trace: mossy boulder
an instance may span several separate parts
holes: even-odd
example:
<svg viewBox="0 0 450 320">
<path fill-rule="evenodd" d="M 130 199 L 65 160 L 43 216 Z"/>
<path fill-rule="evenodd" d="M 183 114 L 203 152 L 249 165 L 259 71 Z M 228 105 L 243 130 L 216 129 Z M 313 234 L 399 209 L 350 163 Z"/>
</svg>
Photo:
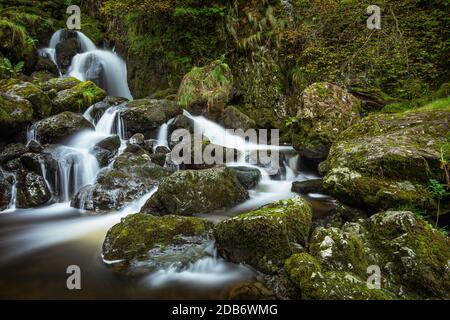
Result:
<svg viewBox="0 0 450 320">
<path fill-rule="evenodd" d="M 40 85 L 42 89 L 42 90 L 47 92 L 53 90 L 57 92 L 69 89 L 81 83 L 81 81 L 74 77 L 61 77 L 59 78 L 53 78 L 45 82 Z"/>
<path fill-rule="evenodd" d="M 227 129 L 241 129 L 245 131 L 249 129 L 256 129 L 256 124 L 254 120 L 253 120 L 234 106 L 227 106 L 223 112 L 219 120 L 222 125 Z"/>
<path fill-rule="evenodd" d="M 359 120 L 361 104 L 359 100 L 340 87 L 329 83 L 315 83 L 304 90 L 298 98 L 298 111 L 296 117 L 297 122 L 293 129 L 292 140 L 294 148 L 300 152 L 300 154 L 309 159 L 319 162 L 326 159 L 329 149 L 340 133 Z"/>
<path fill-rule="evenodd" d="M 169 215 L 162 217 L 157 217 L 145 214 L 137 213 L 128 216 L 112 227 L 107 234 L 103 246 L 103 255 L 106 260 L 131 259 L 144 255 L 152 259 L 151 249 L 165 247 L 173 245 L 184 245 L 189 242 L 192 242 L 194 237 L 201 237 L 206 238 L 212 228 L 213 224 L 207 220 L 193 217 L 185 217 Z"/>
<path fill-rule="evenodd" d="M 0 131 L 2 136 L 10 136 L 15 134 L 26 129 L 27 126 L 31 123 L 34 118 L 34 112 L 33 105 L 27 100 L 18 96 L 15 96 L 0 92 Z"/>
<path fill-rule="evenodd" d="M 67 111 L 82 113 L 90 106 L 102 100 L 106 97 L 106 92 L 91 81 L 86 81 L 78 84 L 68 89 L 63 90 L 58 92 L 56 96 L 52 101 L 55 113 Z"/>
<path fill-rule="evenodd" d="M 362 277 L 366 274 L 367 267 L 368 265 L 364 245 L 360 238 L 352 233 L 344 231 L 338 228 L 324 228 L 320 227 L 315 229 L 311 237 L 309 248 L 309 253 L 317 259 L 325 270 L 340 271 L 346 271 L 351 272 Z"/>
<path fill-rule="evenodd" d="M 92 148 L 92 153 L 95 155 L 101 167 L 106 166 L 113 160 L 113 158 L 117 155 L 119 147 L 121 146 L 121 142 L 119 136 L 115 135 L 103 139 L 99 142 Z"/>
<path fill-rule="evenodd" d="M 230 169 L 234 172 L 238 179 L 241 184 L 247 189 L 251 189 L 256 187 L 261 179 L 261 172 L 259 169 L 251 167 L 241 166 L 238 166 L 234 167 L 230 167 Z"/>
<path fill-rule="evenodd" d="M 203 67 L 195 67 L 188 73 L 184 77 L 181 83 L 177 96 L 177 102 L 185 109 L 197 115 L 203 114 L 204 115 L 208 114 L 215 115 L 220 114 L 224 109 L 231 97 L 231 91 L 233 84 L 233 78 L 229 66 L 220 61 L 215 61 L 208 65 Z"/>
<path fill-rule="evenodd" d="M 214 234 L 218 250 L 225 258 L 238 263 L 246 263 L 265 273 L 274 273 L 284 262 L 292 254 L 301 250 L 301 247 L 305 245 L 310 231 L 312 216 L 311 206 L 302 198 L 299 197 L 272 203 L 250 212 L 222 221 L 215 227 Z"/>
<path fill-rule="evenodd" d="M 364 224 L 368 232 L 367 239 L 369 245 L 378 255 L 378 264 L 381 268 L 382 275 L 390 281 L 386 285 L 397 287 L 399 291 L 414 297 L 450 299 L 450 241 L 447 235 L 438 230 L 434 229 L 431 225 L 421 218 L 417 218 L 412 212 L 404 211 L 386 211 L 374 215 Z"/>
<path fill-rule="evenodd" d="M 450 110 L 432 110 L 400 113 L 371 115 L 365 118 L 342 133 L 330 149 L 330 153 L 326 163 L 328 170 L 324 179 L 324 186 L 325 190 L 347 205 L 373 210 L 393 208 L 399 205 L 405 204 L 427 209 L 435 207 L 428 185 L 430 179 L 440 180 L 443 172 L 440 168 L 440 149 L 447 142 L 450 114 Z"/>
<path fill-rule="evenodd" d="M 127 107 L 121 114 L 122 118 L 125 122 L 128 136 L 131 136 L 137 133 L 142 133 L 146 138 L 150 138 L 156 129 L 170 119 L 181 113 L 181 109 L 175 102 L 168 100 L 140 99 L 138 100 L 134 100 L 128 103 Z"/>
<path fill-rule="evenodd" d="M 137 153 L 125 152 L 118 156 L 111 167 L 104 170 L 98 176 L 95 184 L 86 186 L 79 191 L 73 198 L 71 203 L 74 207 L 97 212 L 115 210 L 121 209 L 128 203 L 139 198 L 156 186 L 161 179 L 170 175 L 170 171 L 152 162 L 150 156 L 142 150 Z"/>
<path fill-rule="evenodd" d="M 67 111 L 39 121 L 34 124 L 33 127 L 40 142 L 43 143 L 54 143 L 66 138 L 75 133 L 81 130 L 86 130 L 93 129 L 93 125 L 81 115 L 71 112 Z"/>
<path fill-rule="evenodd" d="M 228 168 L 221 167 L 201 170 L 189 170 L 176 172 L 162 181 L 156 193 L 147 202 L 144 206 L 141 211 L 147 213 L 158 215 L 176 214 L 183 215 L 192 215 L 198 213 L 209 213 L 218 210 L 232 207 L 244 201 L 249 197 L 248 193 L 240 183 L 233 171 Z"/>
<path fill-rule="evenodd" d="M 322 178 L 312 178 L 314 179 L 310 179 L 301 181 L 294 181 L 292 184 L 292 189 L 291 187 L 292 192 L 301 193 L 299 194 L 318 193 L 322 193 L 323 191 L 323 182 Z"/>
<path fill-rule="evenodd" d="M 33 116 L 36 118 L 41 118 L 49 116 L 51 113 L 52 108 L 51 101 L 47 95 L 42 91 L 40 87 L 34 84 L 29 82 L 20 81 L 13 79 L 7 81 L 3 81 L 0 85 L 0 90 L 5 92 L 11 96 L 17 96 L 27 100 L 33 105 Z"/>
</svg>

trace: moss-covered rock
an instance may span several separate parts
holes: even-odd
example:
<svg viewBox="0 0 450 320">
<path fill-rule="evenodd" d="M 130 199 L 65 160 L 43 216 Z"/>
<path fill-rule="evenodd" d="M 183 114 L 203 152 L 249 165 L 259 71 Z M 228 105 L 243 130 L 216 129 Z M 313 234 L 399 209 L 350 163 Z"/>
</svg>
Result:
<svg viewBox="0 0 450 320">
<path fill-rule="evenodd" d="M 185 215 L 192 215 L 198 213 L 209 213 L 221 209 L 229 208 L 242 202 L 249 197 L 248 193 L 240 183 L 235 174 L 230 169 L 223 167 L 209 169 L 178 171 L 162 181 L 156 193 L 147 202 L 142 209 L 142 212 L 158 215 L 174 214 Z"/>
<path fill-rule="evenodd" d="M 10 136 L 24 130 L 30 124 L 34 117 L 34 113 L 33 106 L 29 101 L 23 98 L 17 96 L 13 96 L 5 93 L 0 93 L 0 131 L 3 136 Z"/>
<path fill-rule="evenodd" d="M 86 81 L 78 84 L 68 89 L 63 90 L 58 92 L 56 97 L 52 101 L 54 108 L 54 112 L 57 113 L 67 111 L 82 113 L 91 105 L 102 100 L 106 97 L 106 92 L 102 89 L 97 86 L 91 81 Z"/>
<path fill-rule="evenodd" d="M 64 138 L 68 137 L 73 134 L 81 130 L 93 129 L 93 125 L 81 115 L 71 112 L 67 111 L 56 115 L 39 121 L 34 124 L 33 127 L 40 142 L 43 143 L 52 143 L 57 142 Z"/>
<path fill-rule="evenodd" d="M 142 196 L 156 186 L 161 179 L 170 175 L 170 171 L 152 162 L 150 156 L 143 150 L 137 153 L 125 152 L 118 156 L 111 167 L 101 172 L 98 176 L 95 184 L 86 186 L 79 191 L 74 197 L 71 204 L 75 207 L 98 212 L 103 211 L 117 210 L 122 208 L 128 203 Z"/>
<path fill-rule="evenodd" d="M 199 68 L 194 68 L 188 73 L 184 77 L 181 83 L 177 96 L 177 101 L 182 107 L 195 114 L 220 114 L 224 109 L 231 97 L 231 91 L 233 84 L 233 77 L 229 68 L 226 64 L 220 61 L 215 61 L 209 65 Z"/>
<path fill-rule="evenodd" d="M 256 124 L 254 120 L 253 120 L 234 106 L 227 106 L 221 116 L 219 120 L 222 125 L 227 129 L 241 129 L 245 131 L 249 129 L 256 129 Z"/>
<path fill-rule="evenodd" d="M 328 171 L 324 179 L 324 186 L 327 191 L 341 201 L 352 206 L 366 208 L 374 210 L 392 208 L 402 204 L 412 205 L 423 208 L 433 208 L 434 204 L 428 185 L 430 179 L 440 180 L 442 176 L 439 159 L 441 146 L 446 143 L 450 116 L 450 110 L 426 110 L 393 114 L 386 114 L 372 115 L 363 119 L 342 133 L 332 147 L 327 162 Z"/>
<path fill-rule="evenodd" d="M 17 96 L 24 99 L 28 100 L 33 106 L 33 116 L 36 118 L 41 118 L 49 116 L 51 113 L 52 108 L 51 101 L 47 95 L 42 91 L 40 87 L 30 82 L 18 81 L 14 79 L 13 80 L 5 81 L 0 84 L 0 90 L 3 91 L 12 96 Z"/>
<path fill-rule="evenodd" d="M 399 293 L 425 298 L 437 298 L 450 299 L 450 241 L 448 237 L 420 218 L 416 218 L 412 212 L 404 211 L 387 211 L 373 215 L 365 224 L 368 234 L 368 243 L 378 254 L 378 264 L 381 268 L 383 276 L 390 282 L 385 285 L 397 286 Z"/>
<path fill-rule="evenodd" d="M 315 83 L 304 90 L 298 98 L 298 102 L 297 123 L 293 129 L 292 140 L 294 148 L 299 151 L 301 155 L 318 162 L 325 160 L 331 145 L 336 139 L 340 133 L 360 119 L 360 111 L 361 105 L 360 101 L 345 90 L 335 85 L 328 83 Z"/>
<path fill-rule="evenodd" d="M 140 99 L 129 102 L 126 109 L 121 114 L 122 118 L 125 122 L 128 136 L 132 136 L 136 133 L 142 133 L 146 138 L 150 138 L 151 134 L 161 125 L 177 115 L 183 110 L 174 102 L 169 100 Z"/>
<path fill-rule="evenodd" d="M 391 293 L 378 289 L 370 289 L 365 282 L 351 273 L 338 271 L 323 271 L 318 260 L 306 253 L 295 254 L 285 261 L 285 269 L 295 286 L 299 287 L 301 291 L 301 298 L 309 300 L 381 300 L 392 299 L 395 297 Z"/>
<path fill-rule="evenodd" d="M 230 167 L 230 168 L 236 175 L 240 183 L 247 189 L 251 189 L 257 186 L 259 182 L 261 179 L 261 171 L 257 168 L 241 166 L 236 166 L 238 167 Z"/>
<path fill-rule="evenodd" d="M 337 228 L 324 228 L 320 227 L 315 229 L 310 239 L 309 250 L 310 254 L 316 258 L 325 270 L 342 271 L 346 271 L 351 272 L 362 277 L 365 275 L 368 264 L 366 259 L 366 255 L 364 245 L 360 238 L 356 235 Z"/>
<path fill-rule="evenodd" d="M 228 259 L 235 262 L 246 263 L 265 273 L 274 273 L 290 255 L 300 250 L 301 246 L 305 245 L 310 231 L 312 215 L 312 208 L 303 198 L 298 197 L 272 203 L 250 212 L 220 222 L 214 230 L 214 234 L 219 252 Z"/>
<path fill-rule="evenodd" d="M 16 207 L 21 208 L 31 208 L 43 205 L 48 202 L 51 198 L 51 194 L 45 181 L 43 177 L 38 174 L 31 172 L 22 171 L 18 174 L 17 193 Z"/>
<path fill-rule="evenodd" d="M 165 247 L 171 245 L 182 245 L 193 241 L 192 237 L 207 237 L 209 232 L 212 228 L 213 224 L 205 219 L 169 215 L 162 217 L 155 217 L 151 215 L 138 213 L 130 215 L 125 218 L 119 223 L 113 226 L 107 233 L 103 246 L 103 252 L 104 258 L 108 260 L 129 259 L 135 258 L 146 254 L 151 259 L 152 257 L 151 250 L 158 247 Z"/>
</svg>

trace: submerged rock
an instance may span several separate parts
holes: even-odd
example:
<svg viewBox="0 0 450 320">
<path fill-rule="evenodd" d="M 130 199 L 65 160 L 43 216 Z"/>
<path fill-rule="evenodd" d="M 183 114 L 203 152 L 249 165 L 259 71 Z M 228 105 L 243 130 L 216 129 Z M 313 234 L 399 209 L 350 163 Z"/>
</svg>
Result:
<svg viewBox="0 0 450 320">
<path fill-rule="evenodd" d="M 360 119 L 360 111 L 361 105 L 360 101 L 345 90 L 335 85 L 328 83 L 315 83 L 304 90 L 299 99 L 298 112 L 296 117 L 298 122 L 294 129 L 292 136 L 293 147 L 303 156 L 318 163 L 326 159 L 329 149 L 340 133 Z"/>
<path fill-rule="evenodd" d="M 246 263 L 265 273 L 275 273 L 289 256 L 298 251 L 306 244 L 312 221 L 312 208 L 303 198 L 297 197 L 272 203 L 250 212 L 220 222 L 214 230 L 214 234 L 219 252 L 225 257 L 236 263 Z"/>
<path fill-rule="evenodd" d="M 205 219 L 169 215 L 162 217 L 157 217 L 150 215 L 138 213 L 128 216 L 109 230 L 103 244 L 103 251 L 104 259 L 110 260 L 129 259 L 145 256 L 152 259 L 152 249 L 157 249 L 158 252 L 169 246 L 183 246 L 197 242 L 201 239 L 207 238 L 214 225 Z"/>
<path fill-rule="evenodd" d="M 135 100 L 129 102 L 126 109 L 120 114 L 125 123 L 128 136 L 132 136 L 136 133 L 142 133 L 146 138 L 150 138 L 156 129 L 170 119 L 181 113 L 181 109 L 175 102 L 168 100 L 141 99 Z"/>
<path fill-rule="evenodd" d="M 328 171 L 324 179 L 324 186 L 327 192 L 348 205 L 375 210 L 393 208 L 403 204 L 424 208 L 431 208 L 435 206 L 428 185 L 430 179 L 440 180 L 443 172 L 440 168 L 440 149 L 447 141 L 450 115 L 450 111 L 436 111 L 418 111 L 395 114 L 385 114 L 371 115 L 365 118 L 345 131 L 332 146 L 327 162 Z"/>
<path fill-rule="evenodd" d="M 246 200 L 249 196 L 247 192 L 240 183 L 233 171 L 228 168 L 223 167 L 200 170 L 189 170 L 176 172 L 161 182 L 157 191 L 147 202 L 142 209 L 141 212 L 157 215 L 177 214 L 182 215 L 192 215 L 198 213 L 210 213 L 217 210 L 232 207 Z"/>
<path fill-rule="evenodd" d="M 94 129 L 93 125 L 81 115 L 71 112 L 67 111 L 57 115 L 38 121 L 34 125 L 38 138 L 41 143 L 54 143 L 66 138 L 75 133 L 81 130 L 90 129 Z"/>
<path fill-rule="evenodd" d="M 105 168 L 98 176 L 95 184 L 83 187 L 72 199 L 71 205 L 77 208 L 94 211 L 102 211 L 117 210 L 122 208 L 128 203 L 142 196 L 158 184 L 161 179 L 171 174 L 168 170 L 151 162 L 150 156 L 143 151 L 137 154 L 125 152 L 116 158 L 111 168 Z"/>
<path fill-rule="evenodd" d="M 209 65 L 200 68 L 196 67 L 184 76 L 177 95 L 177 101 L 183 108 L 196 115 L 217 114 L 221 114 L 231 97 L 231 91 L 233 84 L 233 77 L 230 68 L 226 64 L 219 61 L 215 61 Z"/>
<path fill-rule="evenodd" d="M 91 81 L 86 81 L 78 84 L 68 89 L 63 90 L 58 92 L 56 96 L 52 101 L 54 108 L 55 113 L 67 111 L 82 113 L 90 106 L 102 100 L 106 97 L 106 92 Z"/>
</svg>

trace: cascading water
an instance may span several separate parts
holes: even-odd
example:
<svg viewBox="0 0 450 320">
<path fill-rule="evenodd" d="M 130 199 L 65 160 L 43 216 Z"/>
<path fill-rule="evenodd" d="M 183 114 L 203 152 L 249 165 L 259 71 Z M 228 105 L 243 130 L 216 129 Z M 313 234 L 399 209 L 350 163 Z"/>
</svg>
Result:
<svg viewBox="0 0 450 320">
<path fill-rule="evenodd" d="M 162 146 L 167 147 L 169 146 L 168 139 L 168 130 L 169 126 L 173 123 L 174 119 L 172 118 L 167 122 L 161 125 L 161 126 L 158 132 L 157 141 L 155 147 Z"/>
</svg>

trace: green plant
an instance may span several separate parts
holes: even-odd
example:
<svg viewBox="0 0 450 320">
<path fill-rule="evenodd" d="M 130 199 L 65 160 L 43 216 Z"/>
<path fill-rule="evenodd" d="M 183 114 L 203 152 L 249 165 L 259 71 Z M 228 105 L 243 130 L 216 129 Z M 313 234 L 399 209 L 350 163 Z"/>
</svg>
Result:
<svg viewBox="0 0 450 320">
<path fill-rule="evenodd" d="M 25 62 L 21 61 L 14 65 L 8 58 L 2 58 L 0 61 L 0 67 L 1 73 L 2 73 L 10 77 L 15 77 L 18 73 L 22 71 L 24 67 L 24 63 Z"/>
<path fill-rule="evenodd" d="M 436 220 L 435 227 L 439 226 L 438 225 L 440 213 L 440 205 L 441 199 L 449 194 L 446 190 L 445 185 L 434 179 L 430 179 L 429 181 L 429 185 L 431 192 L 432 196 L 437 200 L 437 207 Z"/>
</svg>

